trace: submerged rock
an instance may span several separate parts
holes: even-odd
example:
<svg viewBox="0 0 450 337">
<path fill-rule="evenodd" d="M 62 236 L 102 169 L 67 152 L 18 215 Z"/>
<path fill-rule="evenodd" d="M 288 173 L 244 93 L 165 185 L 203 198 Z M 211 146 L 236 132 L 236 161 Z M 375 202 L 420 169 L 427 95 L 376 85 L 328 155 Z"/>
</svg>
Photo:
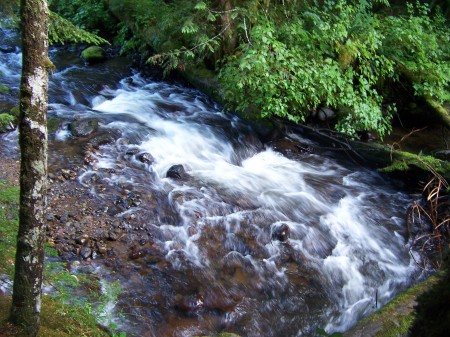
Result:
<svg viewBox="0 0 450 337">
<path fill-rule="evenodd" d="M 120 131 L 116 130 L 109 129 L 99 130 L 98 134 L 93 135 L 94 137 L 90 140 L 90 144 L 96 149 L 103 145 L 114 143 L 121 135 Z"/>
<path fill-rule="evenodd" d="M 283 223 L 282 224 L 275 226 L 272 229 L 272 240 L 276 240 L 282 242 L 284 242 L 288 240 L 289 239 L 290 231 L 289 227 L 287 224 Z"/>
<path fill-rule="evenodd" d="M 153 156 L 149 153 L 145 152 L 146 153 L 142 153 L 136 156 L 139 161 L 143 163 L 150 164 L 154 162 L 154 160 Z"/>
<path fill-rule="evenodd" d="M 193 313 L 197 310 L 203 307 L 203 298 L 200 294 L 194 295 L 188 295 L 182 296 L 184 295 L 177 294 L 175 299 L 175 303 L 174 307 L 177 309 L 186 313 Z"/>
<path fill-rule="evenodd" d="M 72 133 L 74 136 L 79 137 L 86 136 L 90 134 L 91 134 L 98 129 L 98 119 L 89 118 L 88 119 L 76 120 L 69 124 L 69 129 Z"/>
<path fill-rule="evenodd" d="M 80 250 L 80 256 L 85 259 L 90 258 L 92 254 L 92 250 L 88 247 L 85 247 Z"/>
<path fill-rule="evenodd" d="M 177 164 L 179 165 L 175 165 L 171 166 L 167 172 L 166 177 L 179 180 L 187 178 L 188 176 L 184 169 L 183 165 Z"/>
</svg>

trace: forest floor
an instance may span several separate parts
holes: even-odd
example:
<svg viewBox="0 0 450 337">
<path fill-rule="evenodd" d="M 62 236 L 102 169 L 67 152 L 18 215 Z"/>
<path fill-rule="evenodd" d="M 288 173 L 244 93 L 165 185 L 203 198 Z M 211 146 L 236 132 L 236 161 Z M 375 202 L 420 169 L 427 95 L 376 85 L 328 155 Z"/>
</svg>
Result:
<svg viewBox="0 0 450 337">
<path fill-rule="evenodd" d="M 19 185 L 19 176 L 20 164 L 18 160 L 5 158 L 0 158 L 0 181 L 3 180 L 7 182 L 5 183 L 12 186 L 16 185 Z"/>
</svg>

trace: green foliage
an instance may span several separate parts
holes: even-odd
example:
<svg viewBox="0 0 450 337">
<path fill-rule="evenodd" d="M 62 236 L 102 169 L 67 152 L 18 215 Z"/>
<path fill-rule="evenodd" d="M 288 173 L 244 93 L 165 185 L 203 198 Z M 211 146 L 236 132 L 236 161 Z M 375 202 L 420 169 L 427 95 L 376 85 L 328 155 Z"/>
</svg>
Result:
<svg viewBox="0 0 450 337">
<path fill-rule="evenodd" d="M 201 2 L 189 0 L 183 0 L 176 3 L 167 3 L 161 0 L 149 1 L 145 12 L 148 15 L 145 20 L 153 24 L 148 33 L 154 38 L 150 38 L 150 45 L 158 53 L 150 58 L 147 62 L 162 65 L 166 73 L 175 69 L 179 69 L 184 70 L 186 64 L 195 64 L 212 58 L 219 48 L 221 39 L 229 27 L 222 27 L 218 33 L 217 28 L 222 13 L 211 9 L 212 5 L 210 1 Z"/>
<path fill-rule="evenodd" d="M 103 0 L 74 0 L 70 1 L 56 0 L 49 0 L 49 8 L 60 16 L 70 20 L 72 24 L 82 29 L 96 34 L 100 34 L 104 36 L 109 36 L 114 35 L 117 31 L 117 21 L 107 9 L 107 1 Z"/>
<path fill-rule="evenodd" d="M 382 105 L 383 100 L 377 89 L 378 84 L 386 77 L 392 76 L 393 67 L 391 62 L 379 52 L 382 43 L 381 36 L 377 29 L 379 22 L 372 14 L 368 2 L 362 0 L 359 4 L 351 5 L 344 1 L 327 1 L 324 7 L 313 6 L 284 22 L 276 24 L 270 17 L 261 17 L 250 33 L 251 42 L 241 46 L 241 52 L 227 58 L 219 77 L 224 88 L 223 95 L 230 107 L 242 111 L 250 107 L 260 112 L 262 117 L 275 116 L 303 122 L 311 110 L 326 106 L 338 109 L 340 113 L 340 118 L 336 126 L 339 131 L 352 135 L 365 130 L 377 130 L 381 136 L 390 131 L 390 119 L 389 110 L 383 110 Z"/>
<path fill-rule="evenodd" d="M 108 41 L 100 37 L 76 26 L 70 21 L 67 20 L 55 13 L 51 12 L 50 15 L 49 40 L 50 44 L 63 44 L 67 42 L 75 44 L 80 43 L 85 43 L 98 45 L 101 44 L 109 44 Z"/>
<path fill-rule="evenodd" d="M 385 36 L 382 51 L 395 65 L 397 77 L 403 74 L 412 84 L 416 95 L 430 97 L 440 103 L 450 101 L 450 46 L 448 38 L 450 34 L 450 28 L 444 17 L 439 14 L 432 16 L 428 5 L 418 3 L 414 4 L 407 4 L 407 15 L 394 17 L 390 16 L 383 19 L 381 28 Z"/>
<path fill-rule="evenodd" d="M 5 95 L 10 93 L 10 91 L 9 87 L 5 86 L 7 85 L 1 84 L 0 85 L 0 94 Z"/>
<path fill-rule="evenodd" d="M 377 131 L 381 138 L 391 130 L 391 116 L 396 106 L 387 100 L 386 84 L 407 79 L 412 85 L 417 95 L 426 97 L 440 103 L 450 100 L 449 87 L 450 67 L 448 38 L 450 30 L 442 15 L 431 15 L 428 6 L 420 3 L 407 5 L 401 4 L 390 10 L 388 0 L 269 1 L 249 0 L 240 1 L 194 0 L 167 1 L 163 0 L 137 0 L 109 1 L 109 7 L 124 23 L 114 26 L 115 42 L 122 44 L 122 51 L 143 50 L 149 45 L 155 53 L 148 61 L 163 67 L 166 73 L 175 69 L 180 70 L 201 64 L 218 69 L 224 99 L 230 109 L 255 112 L 262 117 L 282 117 L 296 122 L 306 120 L 312 110 L 327 106 L 339 112 L 334 126 L 339 131 L 354 136 L 364 131 Z M 79 0 L 69 2 L 51 0 L 51 8 L 72 19 L 83 28 L 93 28 L 97 18 L 106 18 L 105 1 Z"/>
</svg>

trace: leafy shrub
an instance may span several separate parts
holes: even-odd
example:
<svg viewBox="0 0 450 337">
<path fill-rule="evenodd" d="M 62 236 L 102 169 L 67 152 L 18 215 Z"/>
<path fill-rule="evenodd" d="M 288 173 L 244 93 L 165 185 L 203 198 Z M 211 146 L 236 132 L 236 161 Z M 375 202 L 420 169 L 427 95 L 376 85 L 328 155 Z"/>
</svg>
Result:
<svg viewBox="0 0 450 337">
<path fill-rule="evenodd" d="M 63 18 L 69 19 L 72 24 L 82 29 L 90 32 L 94 34 L 110 37 L 115 35 L 117 31 L 117 21 L 107 9 L 107 1 L 101 0 L 102 1 L 94 0 L 75 0 L 69 1 L 53 0 L 49 0 L 49 8 Z"/>
<path fill-rule="evenodd" d="M 258 24 L 254 26 L 250 33 L 251 43 L 242 45 L 240 52 L 227 58 L 219 77 L 224 88 L 223 93 L 225 99 L 232 108 L 243 111 L 250 106 L 260 112 L 263 117 L 277 116 L 303 122 L 311 110 L 326 106 L 340 110 L 340 118 L 335 128 L 352 136 L 363 130 L 377 130 L 382 137 L 390 130 L 390 116 L 382 108 L 383 99 L 376 87 L 385 78 L 393 75 L 392 62 L 379 53 L 382 43 L 382 37 L 377 29 L 380 22 L 370 11 L 370 4 L 365 1 L 352 6 L 343 1 L 327 1 L 324 7 L 314 6 L 302 12 L 281 24 L 276 25 L 270 17 L 260 18 Z"/>
<path fill-rule="evenodd" d="M 385 37 L 383 42 L 382 51 L 395 65 L 397 77 L 404 75 L 412 84 L 416 95 L 430 97 L 441 103 L 450 101 L 450 45 L 449 41 L 450 29 L 444 17 L 439 14 L 431 16 L 429 5 L 417 3 L 407 5 L 407 14 L 402 16 L 389 16 L 384 18 L 380 27 Z"/>
<path fill-rule="evenodd" d="M 50 44 L 54 44 L 75 43 L 73 44 L 82 43 L 86 43 L 98 45 L 101 44 L 109 44 L 108 41 L 96 35 L 79 28 L 69 21 L 65 19 L 57 14 L 52 12 L 50 15 L 49 36 L 49 40 Z"/>
</svg>

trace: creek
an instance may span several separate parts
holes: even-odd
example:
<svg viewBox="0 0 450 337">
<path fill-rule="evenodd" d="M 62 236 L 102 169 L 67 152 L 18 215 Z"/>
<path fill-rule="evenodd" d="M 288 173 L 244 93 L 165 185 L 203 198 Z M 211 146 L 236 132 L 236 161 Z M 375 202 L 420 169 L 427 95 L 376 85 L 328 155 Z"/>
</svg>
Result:
<svg viewBox="0 0 450 337">
<path fill-rule="evenodd" d="M 324 328 L 329 332 L 344 331 L 418 280 L 421 274 L 409 252 L 404 218 L 411 198 L 399 182 L 390 180 L 343 157 L 304 149 L 321 148 L 321 144 L 286 126 L 276 142 L 262 137 L 258 130 L 234 115 L 222 112 L 222 108 L 197 90 L 175 83 L 154 80 L 131 69 L 126 58 L 113 58 L 102 64 L 87 66 L 78 57 L 78 48 L 51 48 L 50 55 L 57 68 L 50 76 L 48 117 L 57 126 L 49 132 L 49 171 L 54 173 L 77 165 L 82 167 L 73 183 L 94 199 L 103 215 L 119 221 L 125 239 L 111 242 L 117 251 L 126 251 L 125 258 L 97 255 L 89 261 L 107 280 L 120 280 L 121 294 L 113 312 L 122 312 L 120 329 L 130 336 L 181 336 L 214 335 L 222 331 L 234 332 L 244 336 L 314 336 L 317 328 Z M 14 105 L 20 81 L 20 49 L 0 50 L 0 81 L 12 89 L 12 95 L 1 99 L 3 106 Z M 2 135 L 1 144 L 3 156 L 17 157 L 17 131 Z M 74 136 L 73 121 L 94 121 L 97 136 Z M 88 164 L 84 163 L 86 144 L 98 140 Z M 16 41 L 12 31 L 3 30 L 1 46 Z M 291 147 L 280 149 L 280 141 L 289 142 Z M 84 260 L 72 253 L 71 260 Z"/>
</svg>

